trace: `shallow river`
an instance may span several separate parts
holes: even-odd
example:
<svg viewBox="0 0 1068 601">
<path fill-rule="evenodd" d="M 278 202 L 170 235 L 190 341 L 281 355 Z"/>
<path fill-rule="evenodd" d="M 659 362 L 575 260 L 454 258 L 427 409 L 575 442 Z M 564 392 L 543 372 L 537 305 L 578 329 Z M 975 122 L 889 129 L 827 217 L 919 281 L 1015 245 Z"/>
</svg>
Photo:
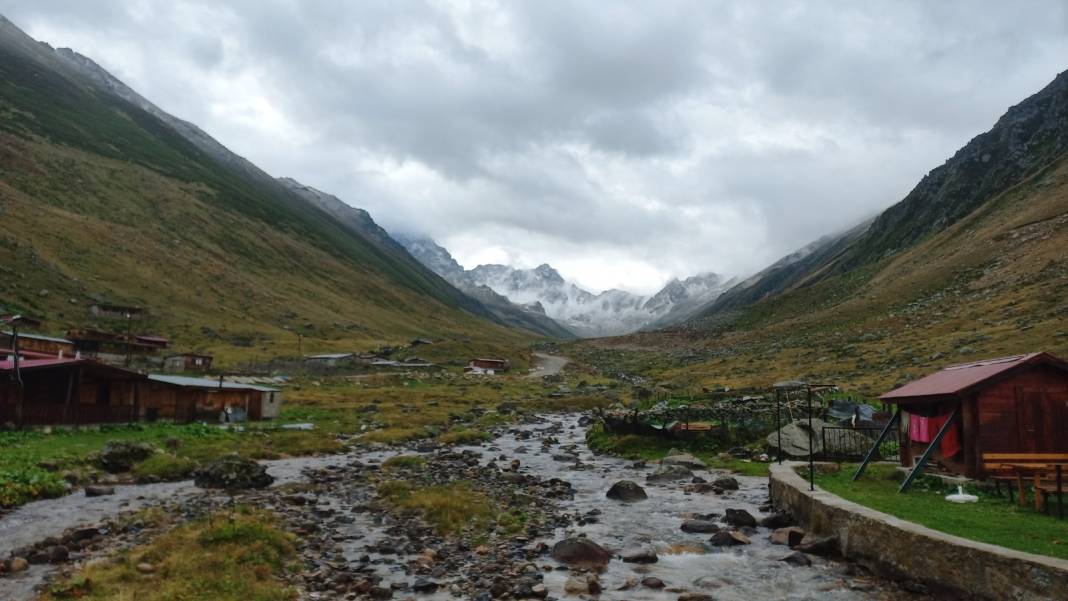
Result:
<svg viewBox="0 0 1068 601">
<path fill-rule="evenodd" d="M 688 534 L 679 529 L 683 520 L 696 514 L 723 514 L 728 507 L 745 509 L 760 519 L 759 507 L 767 502 L 767 479 L 737 476 L 741 490 L 719 494 L 685 494 L 680 483 L 647 486 L 645 479 L 655 466 L 639 469 L 630 461 L 592 454 L 584 443 L 584 429 L 578 425 L 578 416 L 552 416 L 510 431 L 484 446 L 467 448 L 482 454 L 486 461 L 504 456 L 521 459 L 520 471 L 547 478 L 557 477 L 570 482 L 576 492 L 573 502 L 562 501 L 565 512 L 581 515 L 598 509 L 598 522 L 557 531 L 549 543 L 580 532 L 614 552 L 638 544 L 654 545 L 659 555 L 658 563 L 639 565 L 613 560 L 600 578 L 605 591 L 598 598 L 658 601 L 676 600 L 680 590 L 708 593 L 720 601 L 880 600 L 912 597 L 877 580 L 851 574 L 848 564 L 812 557 L 813 566 L 799 568 L 780 561 L 790 549 L 768 543 L 768 531 L 762 528 L 751 538 L 751 545 L 722 548 L 708 547 L 709 534 Z M 91 524 L 127 510 L 201 492 L 189 482 L 162 484 L 118 487 L 115 496 L 87 499 L 80 493 L 63 498 L 32 503 L 0 519 L 0 556 L 6 556 L 11 550 L 72 527 Z M 270 472 L 283 483 L 301 479 L 301 469 L 351 461 L 380 461 L 390 453 L 370 453 L 270 461 Z M 347 531 L 346 556 L 362 555 L 367 544 L 386 536 L 374 515 L 353 512 Z M 0 579 L 0 600 L 32 599 L 32 589 L 51 568 L 37 566 L 16 578 Z M 645 486 L 649 499 L 627 505 L 607 499 L 604 494 L 616 480 L 630 479 Z M 668 587 L 660 591 L 639 587 L 623 592 L 614 590 L 629 579 L 651 577 L 662 579 Z M 556 570 L 544 574 L 551 597 L 562 598 L 567 571 Z M 397 562 L 379 566 L 385 582 L 406 580 Z M 573 453 L 589 469 L 571 470 L 570 463 L 553 460 L 552 454 Z M 351 500 L 322 498 L 321 502 L 347 513 Z M 710 480 L 725 473 L 697 471 L 698 475 Z M 449 599 L 444 590 L 424 599 Z M 556 443 L 543 447 L 542 439 L 556 439 Z M 538 565 L 555 563 L 546 556 Z"/>
</svg>

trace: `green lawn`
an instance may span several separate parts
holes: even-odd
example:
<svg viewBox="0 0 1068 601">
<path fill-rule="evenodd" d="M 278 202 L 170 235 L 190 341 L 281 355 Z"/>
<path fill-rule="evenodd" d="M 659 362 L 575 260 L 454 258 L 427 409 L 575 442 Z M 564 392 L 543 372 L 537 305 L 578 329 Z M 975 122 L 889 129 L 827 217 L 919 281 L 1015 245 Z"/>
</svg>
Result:
<svg viewBox="0 0 1068 601">
<path fill-rule="evenodd" d="M 1033 506 L 1025 507 L 1010 503 L 1006 497 L 999 497 L 990 492 L 966 488 L 966 492 L 979 495 L 978 503 L 956 504 L 945 501 L 943 496 L 954 491 L 935 478 L 923 477 L 906 493 L 898 493 L 897 488 L 901 480 L 901 472 L 890 466 L 871 466 L 858 482 L 852 482 L 851 477 L 855 470 L 856 465 L 842 465 L 839 471 L 818 473 L 816 482 L 821 488 L 854 502 L 949 534 L 1022 551 L 1068 559 L 1068 519 L 1061 520 L 1034 511 Z"/>
</svg>

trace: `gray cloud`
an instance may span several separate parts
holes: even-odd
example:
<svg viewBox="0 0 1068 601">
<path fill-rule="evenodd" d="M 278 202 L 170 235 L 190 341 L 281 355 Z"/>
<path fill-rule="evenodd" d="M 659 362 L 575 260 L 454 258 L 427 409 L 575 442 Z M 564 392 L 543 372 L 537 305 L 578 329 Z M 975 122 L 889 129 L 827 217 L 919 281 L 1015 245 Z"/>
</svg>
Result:
<svg viewBox="0 0 1068 601">
<path fill-rule="evenodd" d="M 367 209 L 388 228 L 430 233 L 466 262 L 508 260 L 527 267 L 547 261 L 591 288 L 655 289 L 667 278 L 708 270 L 745 274 L 828 232 L 845 228 L 898 200 L 926 173 L 974 135 L 988 128 L 1006 108 L 1049 83 L 1068 57 L 1068 10 L 1062 2 L 697 2 L 462 2 L 432 1 L 332 2 L 262 1 L 215 2 L 0 0 L 0 11 L 39 39 L 89 55 L 166 110 L 197 123 L 229 147 L 277 175 L 289 175 Z"/>
</svg>

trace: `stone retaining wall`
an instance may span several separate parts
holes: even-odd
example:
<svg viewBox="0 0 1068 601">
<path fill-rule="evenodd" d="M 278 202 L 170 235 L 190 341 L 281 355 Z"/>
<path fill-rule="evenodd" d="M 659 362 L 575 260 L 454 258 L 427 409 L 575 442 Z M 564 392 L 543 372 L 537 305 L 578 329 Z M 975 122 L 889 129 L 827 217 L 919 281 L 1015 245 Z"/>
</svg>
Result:
<svg viewBox="0 0 1068 601">
<path fill-rule="evenodd" d="M 770 491 L 775 508 L 789 511 L 808 531 L 818 535 L 837 535 L 841 554 L 885 576 L 910 579 L 938 589 L 948 589 L 995 601 L 1043 601 L 1068 599 L 1068 561 L 1011 550 L 946 534 L 852 503 L 819 488 L 810 492 L 808 482 L 794 471 L 797 462 L 771 466 Z M 1064 523 L 1051 519 L 1051 527 L 1068 528 Z"/>
</svg>

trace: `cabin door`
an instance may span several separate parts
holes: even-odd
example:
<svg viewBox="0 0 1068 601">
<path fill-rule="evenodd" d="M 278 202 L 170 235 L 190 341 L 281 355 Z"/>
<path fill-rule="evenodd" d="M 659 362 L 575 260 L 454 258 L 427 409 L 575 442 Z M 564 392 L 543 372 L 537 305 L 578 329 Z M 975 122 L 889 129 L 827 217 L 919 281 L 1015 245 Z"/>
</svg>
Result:
<svg viewBox="0 0 1068 601">
<path fill-rule="evenodd" d="M 1041 452 L 1041 442 L 1043 438 L 1043 395 L 1041 389 L 1031 388 L 1016 388 L 1016 409 L 1019 446 L 1020 452 Z"/>
</svg>

